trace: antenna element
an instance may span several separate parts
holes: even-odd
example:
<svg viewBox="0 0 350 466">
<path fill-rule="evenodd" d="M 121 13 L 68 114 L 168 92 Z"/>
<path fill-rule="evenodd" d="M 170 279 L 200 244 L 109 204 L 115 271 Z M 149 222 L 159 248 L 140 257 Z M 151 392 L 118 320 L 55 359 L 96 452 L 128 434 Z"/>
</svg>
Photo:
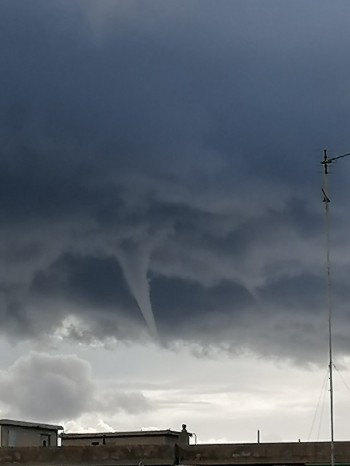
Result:
<svg viewBox="0 0 350 466">
<path fill-rule="evenodd" d="M 325 206 L 326 222 L 326 260 L 327 282 L 327 297 L 328 319 L 329 352 L 329 366 L 330 406 L 330 458 L 331 466 L 335 466 L 334 447 L 334 406 L 333 373 L 333 353 L 332 330 L 332 317 L 331 284 L 330 236 L 330 203 L 328 177 L 329 171 L 328 166 L 335 161 L 344 157 L 350 156 L 350 152 L 335 157 L 329 158 L 327 154 L 327 150 L 325 148 L 323 160 L 320 162 L 324 167 L 324 182 L 322 190 L 323 198 L 323 202 Z"/>
</svg>

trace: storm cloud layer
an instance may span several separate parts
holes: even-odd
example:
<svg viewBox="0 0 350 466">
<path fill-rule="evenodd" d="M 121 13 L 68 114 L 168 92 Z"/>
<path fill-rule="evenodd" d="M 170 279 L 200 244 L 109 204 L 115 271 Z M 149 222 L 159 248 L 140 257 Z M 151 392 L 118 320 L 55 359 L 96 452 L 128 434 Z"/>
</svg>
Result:
<svg viewBox="0 0 350 466">
<path fill-rule="evenodd" d="M 349 102 L 348 18 L 350 6 L 346 1 L 272 2 L 246 1 L 121 1 L 63 0 L 54 2 L 6 0 L 0 3 L 0 60 L 2 87 L 0 98 L 0 293 L 0 330 L 15 340 L 58 335 L 86 342 L 111 338 L 124 341 L 147 340 L 158 331 L 160 344 L 171 345 L 181 342 L 204 349 L 219 348 L 234 352 L 246 351 L 273 357 L 311 361 L 319 360 L 327 332 L 324 292 L 325 259 L 320 164 L 324 145 L 336 154 L 349 151 Z M 342 354 L 349 354 L 349 293 L 348 212 L 350 161 L 343 160 L 331 170 L 335 325 L 335 341 Z M 150 334 L 143 317 L 153 326 L 148 300 L 150 298 L 157 327 Z"/>
</svg>

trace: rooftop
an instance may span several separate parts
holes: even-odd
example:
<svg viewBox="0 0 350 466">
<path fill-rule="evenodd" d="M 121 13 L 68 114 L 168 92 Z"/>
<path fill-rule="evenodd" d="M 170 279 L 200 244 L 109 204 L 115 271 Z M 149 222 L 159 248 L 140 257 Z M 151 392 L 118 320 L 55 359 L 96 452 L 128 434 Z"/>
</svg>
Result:
<svg viewBox="0 0 350 466">
<path fill-rule="evenodd" d="M 88 433 L 90 432 L 82 433 L 61 433 L 60 436 L 62 438 L 90 438 L 111 437 L 137 437 L 144 436 L 142 437 L 151 436 L 160 436 L 158 435 L 167 436 L 174 436 L 178 437 L 181 432 L 168 429 L 166 430 L 151 430 L 120 432 L 110 432 Z"/>
<path fill-rule="evenodd" d="M 33 422 L 20 421 L 8 419 L 0 419 L 0 425 L 7 425 L 21 427 L 30 428 L 34 428 L 50 430 L 63 430 L 63 427 L 59 425 L 48 424 Z"/>
</svg>

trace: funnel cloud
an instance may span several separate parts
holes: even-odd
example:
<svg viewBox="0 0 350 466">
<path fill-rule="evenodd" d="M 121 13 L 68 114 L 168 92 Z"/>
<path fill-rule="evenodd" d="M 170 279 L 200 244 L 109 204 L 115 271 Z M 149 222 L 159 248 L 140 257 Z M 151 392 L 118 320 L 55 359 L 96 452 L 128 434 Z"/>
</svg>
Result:
<svg viewBox="0 0 350 466">
<path fill-rule="evenodd" d="M 134 297 L 143 316 L 152 337 L 157 341 L 159 336 L 150 298 L 150 291 L 148 277 L 148 272 L 151 252 L 149 247 L 132 240 L 124 240 L 120 248 L 118 254 L 118 258 L 124 275 L 129 287 L 130 291 Z"/>
</svg>

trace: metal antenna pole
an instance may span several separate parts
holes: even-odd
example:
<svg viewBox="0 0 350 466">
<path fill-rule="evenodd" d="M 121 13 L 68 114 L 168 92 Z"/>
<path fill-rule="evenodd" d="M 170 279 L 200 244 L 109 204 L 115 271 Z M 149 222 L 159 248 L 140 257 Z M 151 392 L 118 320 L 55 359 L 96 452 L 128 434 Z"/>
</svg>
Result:
<svg viewBox="0 0 350 466">
<path fill-rule="evenodd" d="M 333 381 L 333 356 L 332 333 L 332 313 L 331 290 L 330 249 L 330 218 L 329 205 L 330 201 L 329 197 L 328 174 L 328 164 L 330 163 L 327 154 L 327 150 L 324 150 L 324 170 L 323 199 L 325 205 L 326 221 L 326 268 L 327 280 L 326 284 L 327 292 L 328 325 L 329 347 L 329 381 L 330 391 L 329 389 L 330 397 L 330 454 L 331 466 L 335 465 L 334 458 L 334 404 Z"/>
<path fill-rule="evenodd" d="M 327 282 L 327 297 L 328 319 L 329 350 L 329 364 L 330 408 L 330 456 L 331 466 L 335 466 L 334 449 L 334 401 L 333 378 L 333 353 L 332 330 L 332 311 L 331 278 L 330 238 L 330 210 L 329 206 L 330 202 L 329 193 L 328 177 L 329 171 L 328 166 L 336 160 L 350 155 L 350 152 L 333 158 L 328 158 L 327 150 L 324 150 L 324 157 L 321 163 L 324 167 L 324 181 L 322 190 L 323 196 L 323 201 L 325 205 L 326 221 L 326 260 Z"/>
</svg>

